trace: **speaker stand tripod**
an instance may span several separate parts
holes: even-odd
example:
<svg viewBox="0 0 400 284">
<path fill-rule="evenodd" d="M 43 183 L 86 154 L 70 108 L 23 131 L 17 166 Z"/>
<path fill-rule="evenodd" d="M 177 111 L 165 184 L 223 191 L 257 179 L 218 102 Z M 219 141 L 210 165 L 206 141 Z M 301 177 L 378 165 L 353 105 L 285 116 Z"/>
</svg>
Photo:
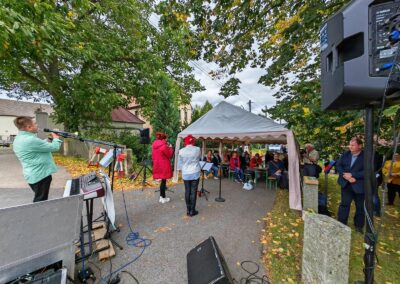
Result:
<svg viewBox="0 0 400 284">
<path fill-rule="evenodd" d="M 152 170 L 148 167 L 151 163 L 151 160 L 146 159 L 142 161 L 142 166 L 139 171 L 137 175 L 133 178 L 134 181 L 139 177 L 142 171 L 143 171 L 142 188 L 142 192 L 146 186 L 150 185 L 151 184 L 147 182 L 147 172 L 148 170 L 151 174 L 152 172 Z"/>
</svg>

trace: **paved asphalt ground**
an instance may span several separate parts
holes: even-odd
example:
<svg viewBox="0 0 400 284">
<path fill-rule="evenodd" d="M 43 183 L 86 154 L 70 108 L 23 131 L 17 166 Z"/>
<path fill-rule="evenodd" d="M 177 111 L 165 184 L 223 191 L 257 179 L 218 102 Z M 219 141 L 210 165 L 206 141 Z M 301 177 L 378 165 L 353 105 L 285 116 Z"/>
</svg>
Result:
<svg viewBox="0 0 400 284">
<path fill-rule="evenodd" d="M 261 249 L 259 239 L 263 225 L 262 219 L 271 208 L 275 197 L 275 191 L 265 189 L 265 183 L 259 183 L 254 191 L 244 191 L 241 185 L 225 179 L 222 182 L 222 195 L 227 201 L 223 203 L 219 203 L 214 200 L 218 195 L 218 180 L 209 179 L 205 181 L 204 186 L 210 193 L 208 202 L 204 197 L 198 199 L 197 204 L 198 215 L 192 218 L 186 217 L 186 210 L 183 185 L 178 185 L 172 188 L 173 193 L 167 191 L 167 196 L 171 197 L 171 202 L 164 204 L 158 203 L 158 194 L 152 189 L 129 191 L 124 192 L 127 206 L 127 212 L 133 231 L 138 232 L 140 236 L 151 240 L 152 244 L 146 248 L 141 257 L 123 269 L 129 271 L 138 279 L 139 283 L 187 283 L 187 268 L 186 255 L 190 250 L 210 236 L 214 236 L 227 263 L 232 277 L 239 281 L 249 275 L 236 264 L 246 260 L 251 260 L 260 264 L 258 275 L 262 276 L 265 272 L 260 261 Z M 32 202 L 33 194 L 23 179 L 20 165 L 11 151 L 0 149 L 0 208 Z M 124 247 L 122 251 L 115 247 L 117 255 L 112 260 L 112 269 L 115 270 L 134 259 L 141 253 L 142 249 L 128 246 L 125 241 L 129 231 L 124 205 L 122 192 L 115 192 L 114 196 L 117 222 L 120 226 L 121 230 L 112 234 L 113 238 Z M 50 198 L 61 197 L 66 180 L 70 178 L 65 169 L 60 168 L 58 173 L 53 176 L 53 180 Z M 100 262 L 94 257 L 92 267 L 98 280 L 101 278 L 98 269 L 100 267 L 102 278 L 110 272 L 110 261 Z M 123 272 L 121 283 L 135 283 L 127 274 Z M 96 218 L 100 211 L 100 199 L 95 204 Z"/>
</svg>

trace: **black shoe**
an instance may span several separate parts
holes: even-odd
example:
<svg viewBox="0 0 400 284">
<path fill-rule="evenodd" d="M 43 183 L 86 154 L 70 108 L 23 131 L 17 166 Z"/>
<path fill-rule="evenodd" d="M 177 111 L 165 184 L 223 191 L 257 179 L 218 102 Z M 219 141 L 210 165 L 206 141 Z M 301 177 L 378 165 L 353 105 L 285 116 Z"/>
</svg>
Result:
<svg viewBox="0 0 400 284">
<path fill-rule="evenodd" d="M 189 213 L 190 218 L 191 217 L 192 217 L 198 214 L 199 212 L 196 210 L 195 210 Z"/>
<path fill-rule="evenodd" d="M 357 227 L 356 226 L 355 231 L 361 234 L 364 234 L 363 228 L 359 227 Z"/>
</svg>

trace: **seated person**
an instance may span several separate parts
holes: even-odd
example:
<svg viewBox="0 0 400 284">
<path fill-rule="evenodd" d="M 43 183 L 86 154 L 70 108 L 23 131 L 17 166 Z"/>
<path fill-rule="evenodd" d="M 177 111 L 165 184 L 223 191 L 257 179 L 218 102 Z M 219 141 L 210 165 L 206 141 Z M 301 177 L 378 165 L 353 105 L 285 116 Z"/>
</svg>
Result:
<svg viewBox="0 0 400 284">
<path fill-rule="evenodd" d="M 234 177 L 236 182 L 243 182 L 244 176 L 243 171 L 240 166 L 240 159 L 238 156 L 237 152 L 233 152 L 232 156 L 230 160 L 230 168 L 233 173 L 234 173 Z"/>
<path fill-rule="evenodd" d="M 285 171 L 284 164 L 283 162 L 279 160 L 279 155 L 278 153 L 274 153 L 273 158 L 273 160 L 269 161 L 268 164 L 268 172 L 269 176 L 275 177 L 277 181 L 278 186 L 282 189 L 284 188 L 288 188 L 288 179 L 287 174 Z"/>
<path fill-rule="evenodd" d="M 213 162 L 212 161 L 212 151 L 210 150 L 208 150 L 206 156 L 204 156 L 203 161 L 209 163 Z M 208 175 L 211 173 L 212 169 L 208 170 L 210 171 L 205 171 L 204 174 L 204 178 L 207 179 Z"/>
<path fill-rule="evenodd" d="M 250 160 L 249 167 L 249 171 L 255 173 L 254 177 L 257 179 L 260 177 L 260 172 L 256 171 L 254 171 L 254 168 L 259 168 L 263 166 L 263 163 L 262 159 L 258 153 L 256 153 L 254 157 Z"/>
<path fill-rule="evenodd" d="M 212 168 L 210 169 L 212 170 L 214 175 L 214 179 L 218 179 L 218 174 L 219 166 L 221 162 L 221 158 L 218 151 L 216 150 L 215 150 L 213 155 L 211 161 L 213 164 Z"/>
<path fill-rule="evenodd" d="M 250 169 L 259 168 L 257 167 L 262 167 L 263 163 L 263 162 L 259 154 L 257 152 L 255 155 L 250 161 L 249 165 Z"/>
<path fill-rule="evenodd" d="M 246 150 L 242 156 L 240 156 L 240 168 L 241 168 L 243 172 L 245 172 L 249 165 L 250 161 L 250 156 L 248 152 Z"/>
</svg>

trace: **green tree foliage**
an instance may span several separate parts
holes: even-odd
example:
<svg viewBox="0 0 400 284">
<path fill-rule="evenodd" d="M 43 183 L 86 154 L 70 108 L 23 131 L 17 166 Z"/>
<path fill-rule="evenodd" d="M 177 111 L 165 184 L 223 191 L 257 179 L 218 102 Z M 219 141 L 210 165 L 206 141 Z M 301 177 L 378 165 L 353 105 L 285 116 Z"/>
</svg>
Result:
<svg viewBox="0 0 400 284">
<path fill-rule="evenodd" d="M 199 106 L 197 105 L 193 108 L 191 120 L 192 123 L 201 117 L 213 108 L 212 104 L 209 102 L 207 101 L 203 104 L 205 105 Z"/>
<path fill-rule="evenodd" d="M 173 85 L 166 77 L 161 80 L 161 88 L 159 97 L 157 102 L 155 108 L 154 114 L 151 122 L 153 129 L 153 137 L 156 132 L 163 132 L 167 134 L 169 143 L 174 145 L 176 140 L 177 135 L 181 130 L 180 116 L 177 101 L 177 92 Z"/>
<path fill-rule="evenodd" d="M 227 73 L 231 76 L 248 66 L 262 68 L 266 72 L 259 77 L 259 83 L 280 89 L 275 95 L 277 102 L 276 106 L 266 110 L 273 119 L 282 119 L 288 122 L 288 126 L 295 131 L 296 136 L 301 143 L 310 142 L 315 144 L 322 152 L 334 154 L 342 150 L 341 146 L 346 145 L 351 136 L 363 133 L 362 111 L 340 111 L 323 112 L 320 108 L 321 94 L 319 80 L 320 75 L 319 66 L 319 31 L 322 24 L 328 17 L 349 2 L 348 0 L 329 0 L 325 1 L 305 0 L 288 0 L 220 1 L 216 0 L 206 2 L 197 0 L 179 1 L 166 0 L 174 14 L 187 14 L 194 33 L 192 41 L 201 47 L 199 52 L 204 60 L 217 63 L 219 67 L 215 74 Z M 239 84 L 234 85 L 230 82 L 225 86 L 229 91 L 228 95 L 235 95 L 234 88 L 238 88 Z M 383 125 L 383 130 L 388 128 Z"/>
<path fill-rule="evenodd" d="M 85 125 L 89 120 L 100 126 L 110 121 L 112 107 L 126 105 L 133 96 L 142 107 L 146 116 L 151 117 L 159 94 L 159 80 L 166 74 L 173 78 L 179 101 L 186 102 L 191 98 L 187 95 L 202 88 L 190 73 L 191 69 L 186 61 L 194 56 L 188 43 L 188 28 L 178 28 L 174 30 L 168 27 L 157 29 L 149 23 L 151 13 L 156 12 L 153 1 L 123 0 L 115 1 L 111 0 L 51 1 L 21 1 L 1 0 L 0 11 L 0 86 L 4 89 L 13 92 L 16 97 L 46 98 L 53 103 L 58 121 L 64 123 L 68 129 L 73 130 Z"/>
</svg>

